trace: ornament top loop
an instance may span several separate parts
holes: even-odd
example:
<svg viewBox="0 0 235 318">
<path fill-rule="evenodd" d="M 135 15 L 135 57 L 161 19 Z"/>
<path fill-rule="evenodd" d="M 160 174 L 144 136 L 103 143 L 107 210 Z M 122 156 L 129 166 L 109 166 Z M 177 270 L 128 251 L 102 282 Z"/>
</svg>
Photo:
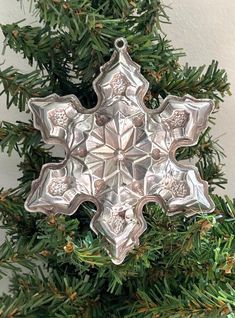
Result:
<svg viewBox="0 0 235 318">
<path fill-rule="evenodd" d="M 117 38 L 114 43 L 115 47 L 118 51 L 121 51 L 127 48 L 127 40 L 125 38 L 121 37 L 119 38 Z"/>
</svg>

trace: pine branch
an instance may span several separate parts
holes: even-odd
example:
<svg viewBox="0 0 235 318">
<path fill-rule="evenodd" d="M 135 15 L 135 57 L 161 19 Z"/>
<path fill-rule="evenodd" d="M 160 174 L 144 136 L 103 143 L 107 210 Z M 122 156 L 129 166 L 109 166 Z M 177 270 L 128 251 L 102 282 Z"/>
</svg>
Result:
<svg viewBox="0 0 235 318">
<path fill-rule="evenodd" d="M 25 153 L 29 152 L 31 147 L 35 148 L 43 145 L 40 132 L 33 127 L 31 123 L 25 123 L 18 121 L 14 124 L 4 121 L 2 121 L 0 128 L 0 146 L 2 151 L 6 150 L 8 155 L 10 156 L 13 150 L 17 151 L 17 152 L 21 158 Z"/>
<path fill-rule="evenodd" d="M 45 81 L 40 75 L 39 71 L 34 71 L 27 74 L 23 74 L 19 72 L 12 67 L 10 67 L 4 70 L 0 70 L 0 82 L 3 86 L 3 90 L 0 93 L 0 95 L 6 94 L 6 98 L 7 108 L 10 108 L 12 104 L 18 107 L 20 111 L 25 111 L 26 107 L 26 103 L 29 98 L 34 96 L 35 97 L 42 97 L 50 93 L 49 92 L 48 88 L 44 86 Z"/>
<path fill-rule="evenodd" d="M 190 94 L 195 97 L 200 98 L 208 98 L 213 99 L 216 103 L 217 108 L 220 101 L 223 101 L 223 97 L 227 94 L 230 95 L 230 85 L 228 82 L 226 72 L 222 69 L 218 69 L 218 61 L 213 61 L 208 67 L 204 73 L 205 66 L 198 67 L 189 67 L 187 64 L 184 68 L 178 67 L 174 69 L 168 68 L 164 71 L 151 74 L 153 78 L 149 79 L 152 84 L 152 91 L 153 96 L 162 92 L 164 92 L 161 96 L 163 97 L 169 94 L 177 95 L 181 96 L 186 94 Z"/>
<path fill-rule="evenodd" d="M 17 234 L 19 239 L 21 235 L 26 238 L 31 237 L 34 235 L 36 228 L 36 224 L 37 220 L 43 217 L 38 214 L 30 214 L 24 210 L 24 199 L 19 196 L 14 196 L 11 194 L 11 190 L 5 191 L 1 190 L 0 195 L 0 216 L 1 226 L 7 231 L 6 234 L 13 237 Z"/>
<path fill-rule="evenodd" d="M 235 290 L 229 285 L 224 285 L 223 288 L 210 284 L 205 287 L 198 285 L 193 285 L 191 290 L 187 290 L 181 286 L 178 287 L 179 291 L 179 296 L 177 297 L 171 294 L 170 288 L 165 283 L 165 286 L 156 286 L 148 292 L 139 290 L 137 296 L 139 299 L 134 305 L 133 313 L 125 316 L 126 318 L 137 317 L 145 318 L 156 317 L 166 318 L 170 317 L 179 318 L 183 317 L 202 318 L 206 317 L 210 318 L 221 317 L 228 317 L 227 315 L 233 312 Z M 227 303 L 224 302 L 225 298 Z"/>
<path fill-rule="evenodd" d="M 41 21 L 50 24 L 51 27 L 59 26 L 60 27 L 67 27 L 72 30 L 77 29 L 79 32 L 79 24 L 81 20 L 87 17 L 86 21 L 89 25 L 93 25 L 94 17 L 96 13 L 115 19 L 121 19 L 128 23 L 128 20 L 134 19 L 143 20 L 144 30 L 151 32 L 163 22 L 168 22 L 168 17 L 165 11 L 165 5 L 160 1 L 155 1 L 151 0 L 146 3 L 146 1 L 129 1 L 125 0 L 121 1 L 112 1 L 108 0 L 104 1 L 76 1 L 68 0 L 66 4 L 61 1 L 50 0 L 48 1 L 43 0 L 39 1 L 35 1 L 36 5 L 35 13 L 39 15 Z M 146 12 L 149 12 L 150 19 L 147 19 Z M 93 18 L 89 19 L 89 15 L 93 15 Z M 138 19 L 135 12 L 139 13 Z M 137 24 L 142 27 L 141 23 Z"/>
<path fill-rule="evenodd" d="M 35 270 L 28 274 L 19 274 L 14 277 L 12 284 L 14 295 L 9 297 L 4 296 L 1 300 L 0 314 L 2 318 L 17 317 L 52 317 L 50 318 L 57 317 L 61 318 L 64 317 L 88 317 L 89 313 L 94 305 L 95 301 L 95 286 L 91 283 L 88 275 L 84 275 L 83 279 L 72 278 L 67 275 L 62 276 L 55 271 L 51 272 L 49 277 L 45 276 L 42 270 L 37 271 Z"/>
<path fill-rule="evenodd" d="M 12 24 L 10 25 L 1 25 L 3 33 L 7 41 L 7 45 L 17 53 L 19 52 L 23 54 L 23 58 L 27 58 L 28 62 L 32 67 L 36 63 L 36 67 L 42 71 L 44 75 L 44 81 L 48 83 L 52 90 L 56 90 L 59 82 L 60 84 L 60 93 L 63 87 L 69 86 L 73 87 L 73 83 L 68 83 L 68 79 L 72 77 L 70 65 L 71 63 L 71 55 L 67 48 L 71 46 L 71 38 L 64 33 L 57 31 L 51 31 L 48 25 L 42 28 L 38 27 L 25 26 L 21 27 L 17 24 Z M 66 53 L 67 58 L 64 57 Z"/>
</svg>

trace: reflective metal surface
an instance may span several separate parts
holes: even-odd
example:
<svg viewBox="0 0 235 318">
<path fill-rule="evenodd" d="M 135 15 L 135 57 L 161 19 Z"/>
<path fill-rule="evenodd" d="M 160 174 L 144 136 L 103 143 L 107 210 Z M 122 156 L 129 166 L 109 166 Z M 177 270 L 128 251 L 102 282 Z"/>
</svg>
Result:
<svg viewBox="0 0 235 318">
<path fill-rule="evenodd" d="M 83 201 L 92 201 L 97 205 L 97 211 L 91 222 L 92 231 L 104 235 L 106 242 L 106 248 L 115 264 L 122 263 L 127 254 L 134 246 L 139 244 L 139 238 L 146 228 L 146 223 L 142 214 L 143 205 L 147 202 L 154 201 L 162 205 L 168 215 L 183 213 L 188 216 L 203 212 L 210 212 L 215 208 L 208 194 L 207 183 L 201 179 L 195 166 L 185 166 L 176 161 L 174 155 L 177 148 L 196 144 L 200 132 L 205 129 L 208 117 L 213 107 L 212 101 L 193 98 L 187 95 L 183 97 L 167 96 L 158 110 L 148 110 L 144 104 L 143 99 L 148 88 L 148 81 L 141 75 L 139 65 L 133 62 L 127 52 L 127 44 L 125 39 L 121 38 L 115 41 L 116 50 L 108 63 L 101 67 L 101 72 L 93 84 L 98 100 L 97 106 L 91 110 L 84 109 L 77 98 L 72 95 L 61 97 L 54 94 L 45 98 L 34 98 L 30 100 L 29 106 L 33 114 L 35 128 L 41 130 L 44 141 L 49 144 L 62 144 L 66 152 L 65 160 L 59 164 L 44 164 L 39 178 L 32 183 L 32 190 L 25 204 L 27 210 L 34 212 L 73 214 Z"/>
</svg>

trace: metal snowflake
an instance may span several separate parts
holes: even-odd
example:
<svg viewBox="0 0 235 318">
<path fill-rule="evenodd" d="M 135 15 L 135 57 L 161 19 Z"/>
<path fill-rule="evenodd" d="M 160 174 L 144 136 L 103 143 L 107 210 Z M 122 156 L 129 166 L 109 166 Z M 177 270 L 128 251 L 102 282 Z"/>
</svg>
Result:
<svg viewBox="0 0 235 318">
<path fill-rule="evenodd" d="M 140 73 L 140 67 L 132 61 L 127 52 L 127 44 L 125 39 L 121 38 L 115 41 L 115 51 L 110 61 L 101 67 L 101 73 L 93 83 L 98 99 L 97 106 L 90 110 L 83 108 L 75 95 L 60 97 L 54 94 L 45 98 L 34 98 L 30 100 L 29 106 L 33 114 L 34 126 L 41 131 L 44 141 L 49 144 L 62 144 L 66 152 L 65 160 L 58 164 L 47 164 L 43 166 L 39 178 L 32 183 L 32 188 L 25 205 L 27 210 L 34 212 L 73 214 L 83 201 L 93 201 L 98 208 L 91 222 L 92 231 L 103 235 L 106 241 L 106 248 L 115 264 L 122 263 L 127 254 L 134 246 L 139 244 L 139 238 L 146 228 L 146 223 L 141 211 L 145 203 L 151 201 L 159 202 L 169 216 L 182 212 L 188 216 L 202 212 L 210 212 L 215 208 L 208 194 L 207 183 L 201 180 L 196 167 L 183 165 L 175 160 L 176 148 L 195 145 L 199 134 L 206 126 L 207 119 L 213 107 L 212 101 L 205 99 L 196 99 L 188 95 L 182 97 L 168 96 L 157 110 L 150 110 L 144 104 L 143 99 L 148 88 L 148 82 Z"/>
</svg>

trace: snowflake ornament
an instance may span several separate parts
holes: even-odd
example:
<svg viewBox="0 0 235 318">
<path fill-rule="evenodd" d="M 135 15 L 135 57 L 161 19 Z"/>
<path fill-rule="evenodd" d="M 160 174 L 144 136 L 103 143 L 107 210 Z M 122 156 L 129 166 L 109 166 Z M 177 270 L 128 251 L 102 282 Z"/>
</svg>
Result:
<svg viewBox="0 0 235 318">
<path fill-rule="evenodd" d="M 66 155 L 64 161 L 58 164 L 52 163 L 43 166 L 39 178 L 32 183 L 32 188 L 25 204 L 26 209 L 32 212 L 59 213 L 70 215 L 75 213 L 81 203 L 88 200 L 96 204 L 97 210 L 91 222 L 91 227 L 94 232 L 103 236 L 106 243 L 105 247 L 115 264 L 122 263 L 129 251 L 139 244 L 139 238 L 146 228 L 146 222 L 142 214 L 142 208 L 148 201 L 154 201 L 161 205 L 169 216 L 183 212 L 187 217 L 197 213 L 213 211 L 214 205 L 208 194 L 207 183 L 201 179 L 196 167 L 183 165 L 175 160 L 176 148 L 195 145 L 200 132 L 205 129 L 208 117 L 213 107 L 212 101 L 207 99 L 196 99 L 188 95 L 182 97 L 168 96 L 158 109 L 151 110 L 146 107 L 143 100 L 148 88 L 148 81 L 141 75 L 139 65 L 132 61 L 127 51 L 127 42 L 123 37 L 115 40 L 115 50 L 109 62 L 102 66 L 100 75 L 95 79 L 93 86 L 98 98 L 98 104 L 92 109 L 84 109 L 75 95 L 60 97 L 55 94 L 45 98 L 32 98 L 28 103 L 33 114 L 34 126 L 41 131 L 43 139 L 47 144 L 60 144 L 64 147 Z"/>
</svg>

